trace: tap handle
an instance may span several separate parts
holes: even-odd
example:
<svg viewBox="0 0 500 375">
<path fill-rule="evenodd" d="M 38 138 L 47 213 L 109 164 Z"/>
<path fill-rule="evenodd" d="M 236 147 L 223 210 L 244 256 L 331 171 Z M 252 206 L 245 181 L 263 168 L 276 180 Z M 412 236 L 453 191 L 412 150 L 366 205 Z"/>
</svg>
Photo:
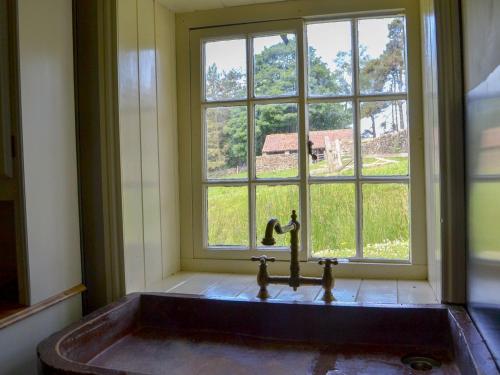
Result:
<svg viewBox="0 0 500 375">
<path fill-rule="evenodd" d="M 260 261 L 261 264 L 266 264 L 269 260 L 269 262 L 273 262 L 277 259 L 273 257 L 269 257 L 265 255 L 261 255 L 263 256 L 255 256 L 251 257 L 251 260 L 254 261 Z"/>
<path fill-rule="evenodd" d="M 338 265 L 338 261 L 337 258 L 323 258 L 317 263 L 320 265 L 325 265 L 325 267 L 329 267 L 332 265 Z"/>
</svg>

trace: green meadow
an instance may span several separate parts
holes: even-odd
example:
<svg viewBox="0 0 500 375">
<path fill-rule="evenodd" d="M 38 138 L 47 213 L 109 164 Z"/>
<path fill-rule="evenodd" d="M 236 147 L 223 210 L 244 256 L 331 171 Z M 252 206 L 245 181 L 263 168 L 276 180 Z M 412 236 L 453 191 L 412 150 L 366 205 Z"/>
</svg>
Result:
<svg viewBox="0 0 500 375">
<path fill-rule="evenodd" d="M 408 189 L 407 184 L 385 183 L 383 184 L 364 184 L 362 188 L 363 214 L 362 232 L 364 256 L 372 258 L 409 259 L 409 236 Z M 350 183 L 311 184 L 310 193 L 310 203 L 311 215 L 310 226 L 312 251 L 313 257 L 350 257 L 356 254 L 355 217 L 355 185 Z M 208 236 L 210 245 L 248 245 L 248 187 L 210 187 L 208 191 Z M 295 209 L 299 212 L 299 186 L 264 186 L 256 186 L 256 208 L 257 240 L 259 244 L 264 232 L 265 226 L 270 217 L 277 217 L 282 224 L 288 222 L 291 210 Z M 363 174 L 368 175 L 403 175 L 407 173 L 407 159 L 402 157 L 392 157 L 387 159 L 367 158 L 363 160 Z M 297 175 L 297 170 L 283 170 L 274 172 L 267 172 L 258 177 L 275 178 Z M 320 176 L 329 173 L 323 161 L 311 166 L 311 175 Z M 288 246 L 289 236 L 276 236 L 278 246 Z M 346 162 L 346 166 L 338 175 L 353 175 L 352 167 Z M 242 178 L 246 175 L 242 173 L 225 177 L 234 178 Z"/>
</svg>

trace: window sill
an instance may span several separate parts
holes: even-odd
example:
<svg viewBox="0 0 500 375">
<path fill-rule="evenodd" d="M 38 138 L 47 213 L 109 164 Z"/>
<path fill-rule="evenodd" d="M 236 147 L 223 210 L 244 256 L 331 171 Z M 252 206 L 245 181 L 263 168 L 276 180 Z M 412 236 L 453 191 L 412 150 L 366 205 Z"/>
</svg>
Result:
<svg viewBox="0 0 500 375">
<path fill-rule="evenodd" d="M 409 304 L 439 304 L 428 281 L 416 280 L 374 280 L 351 278 L 336 278 L 333 293 L 338 303 Z M 146 289 L 147 292 L 163 292 L 201 295 L 211 298 L 235 298 L 241 300 L 255 299 L 258 289 L 255 275 L 240 275 L 217 273 L 179 272 Z M 273 300 L 304 302 L 321 302 L 321 286 L 302 286 L 295 292 L 287 286 L 272 285 L 268 288 Z"/>
</svg>

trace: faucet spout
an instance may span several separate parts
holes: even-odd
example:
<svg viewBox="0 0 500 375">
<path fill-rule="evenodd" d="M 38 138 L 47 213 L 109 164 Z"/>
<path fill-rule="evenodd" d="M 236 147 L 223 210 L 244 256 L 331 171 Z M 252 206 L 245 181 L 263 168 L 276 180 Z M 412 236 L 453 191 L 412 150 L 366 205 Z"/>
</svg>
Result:
<svg viewBox="0 0 500 375">
<path fill-rule="evenodd" d="M 294 209 L 292 212 L 292 219 L 286 226 L 281 226 L 279 220 L 275 218 L 271 218 L 268 222 L 266 226 L 265 235 L 261 242 L 264 246 L 271 246 L 275 245 L 276 241 L 273 235 L 274 230 L 278 234 L 284 234 L 291 231 L 296 232 L 298 231 L 300 225 L 297 219 L 296 211 Z"/>
</svg>

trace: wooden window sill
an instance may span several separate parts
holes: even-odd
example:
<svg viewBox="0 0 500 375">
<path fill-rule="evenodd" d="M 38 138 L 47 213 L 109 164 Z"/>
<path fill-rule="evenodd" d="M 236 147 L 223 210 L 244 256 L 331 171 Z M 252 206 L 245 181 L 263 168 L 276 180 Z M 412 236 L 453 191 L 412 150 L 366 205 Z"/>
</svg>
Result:
<svg viewBox="0 0 500 375">
<path fill-rule="evenodd" d="M 382 280 L 347 278 L 335 278 L 335 286 L 333 292 L 337 303 L 382 304 L 435 304 L 439 303 L 429 283 L 423 280 Z M 241 300 L 254 300 L 258 291 L 256 275 L 244 275 L 217 273 L 185 272 L 179 272 L 144 290 L 148 292 L 163 292 L 200 295 L 211 298 L 235 298 Z M 303 302 L 321 302 L 321 286 L 302 286 L 295 292 L 288 286 L 272 284 L 269 288 L 272 300 Z"/>
</svg>

